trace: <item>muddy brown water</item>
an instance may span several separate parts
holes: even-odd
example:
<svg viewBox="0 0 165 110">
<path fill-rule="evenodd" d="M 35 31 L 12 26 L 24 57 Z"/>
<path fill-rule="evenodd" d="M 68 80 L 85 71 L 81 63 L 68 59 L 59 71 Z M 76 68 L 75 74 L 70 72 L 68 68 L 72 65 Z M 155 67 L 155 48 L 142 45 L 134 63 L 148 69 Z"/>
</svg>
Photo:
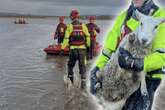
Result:
<svg viewBox="0 0 165 110">
<path fill-rule="evenodd" d="M 29 24 L 21 25 L 15 25 L 12 19 L 0 19 L 0 110 L 64 110 L 64 103 L 67 99 L 66 100 L 67 91 L 64 85 L 63 77 L 66 73 L 67 67 L 66 65 L 67 61 L 67 56 L 63 57 L 57 56 L 48 56 L 43 52 L 43 48 L 44 48 L 49 44 L 53 42 L 52 33 L 55 29 L 56 23 L 57 25 L 57 20 L 51 19 L 47 19 L 43 20 L 41 19 L 29 20 Z M 109 21 L 98 21 L 98 23 L 102 28 L 102 32 L 99 39 L 102 43 L 102 38 L 106 31 L 105 29 L 103 32 L 103 28 L 106 28 L 110 24 Z M 86 106 L 87 107 L 79 110 L 92 110 Z M 66 110 L 74 110 L 75 105 L 70 108 Z M 93 64 L 91 60 L 90 66 Z M 74 69 L 78 72 L 77 68 Z"/>
</svg>

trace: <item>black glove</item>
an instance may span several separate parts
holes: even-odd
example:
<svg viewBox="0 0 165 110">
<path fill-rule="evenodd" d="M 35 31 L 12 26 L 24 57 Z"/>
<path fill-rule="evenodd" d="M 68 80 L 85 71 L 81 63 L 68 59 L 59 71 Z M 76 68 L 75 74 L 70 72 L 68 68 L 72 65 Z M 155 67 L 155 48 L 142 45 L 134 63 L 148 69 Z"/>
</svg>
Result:
<svg viewBox="0 0 165 110">
<path fill-rule="evenodd" d="M 143 59 L 138 58 L 134 58 L 131 54 L 131 53 L 126 50 L 125 49 L 120 47 L 119 50 L 118 58 L 118 62 L 121 68 L 128 69 L 132 69 L 130 70 L 137 71 L 138 72 L 143 70 L 144 63 Z"/>
<path fill-rule="evenodd" d="M 61 50 L 59 54 L 61 56 L 65 55 L 64 54 L 64 50 Z"/>
<path fill-rule="evenodd" d="M 86 48 L 88 54 L 90 51 L 90 47 L 88 46 Z"/>
<path fill-rule="evenodd" d="M 90 80 L 90 92 L 93 94 L 95 94 L 99 88 L 102 88 L 102 81 L 103 79 L 100 75 L 100 78 L 97 74 L 97 72 L 100 70 L 98 69 L 100 68 L 96 67 L 91 71 Z"/>
</svg>

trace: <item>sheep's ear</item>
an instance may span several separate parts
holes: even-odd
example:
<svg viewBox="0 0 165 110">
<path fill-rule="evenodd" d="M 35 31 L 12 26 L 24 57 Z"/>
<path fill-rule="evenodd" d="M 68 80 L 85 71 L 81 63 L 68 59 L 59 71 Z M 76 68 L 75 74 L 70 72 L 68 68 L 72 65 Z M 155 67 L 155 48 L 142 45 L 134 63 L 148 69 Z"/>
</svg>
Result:
<svg viewBox="0 0 165 110">
<path fill-rule="evenodd" d="M 147 16 L 143 14 L 136 9 L 135 14 L 136 16 L 139 21 L 146 17 Z"/>
<path fill-rule="evenodd" d="M 130 35 L 129 33 L 129 39 L 128 37 L 129 43 L 133 43 L 135 40 L 135 33 L 131 33 Z"/>
</svg>

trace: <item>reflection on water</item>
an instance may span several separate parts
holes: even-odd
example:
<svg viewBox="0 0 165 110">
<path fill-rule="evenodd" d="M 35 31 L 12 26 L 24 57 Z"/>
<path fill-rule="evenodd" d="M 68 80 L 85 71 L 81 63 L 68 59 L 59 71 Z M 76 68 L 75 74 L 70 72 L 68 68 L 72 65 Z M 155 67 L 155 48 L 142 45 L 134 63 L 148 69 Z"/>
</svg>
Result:
<svg viewBox="0 0 165 110">
<path fill-rule="evenodd" d="M 9 19 L 0 19 L 0 34 L 1 32 L 0 39 L 0 110 L 63 110 L 64 102 L 66 95 L 66 91 L 64 86 L 63 77 L 67 70 L 66 65 L 67 60 L 67 56 L 63 57 L 57 56 L 46 56 L 44 52 L 42 51 L 44 47 L 53 42 L 51 36 L 52 33 L 55 29 L 56 22 L 53 20 L 31 20 L 27 21 L 31 24 L 20 25 L 16 25 Z M 98 21 L 99 25 L 104 26 L 108 24 L 107 21 Z"/>
</svg>

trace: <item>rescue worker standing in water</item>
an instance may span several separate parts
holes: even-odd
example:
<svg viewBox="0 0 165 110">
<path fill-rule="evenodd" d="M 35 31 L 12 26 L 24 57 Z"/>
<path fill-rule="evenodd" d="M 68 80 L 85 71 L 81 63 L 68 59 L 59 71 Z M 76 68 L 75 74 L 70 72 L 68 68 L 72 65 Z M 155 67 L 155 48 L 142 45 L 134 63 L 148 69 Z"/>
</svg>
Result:
<svg viewBox="0 0 165 110">
<path fill-rule="evenodd" d="M 117 17 L 113 27 L 111 31 L 107 34 L 107 38 L 105 40 L 104 48 L 101 55 L 100 56 L 96 61 L 96 62 L 95 66 L 91 72 L 90 82 L 91 82 L 90 88 L 92 94 L 95 94 L 99 88 L 96 87 L 96 84 L 100 83 L 101 85 L 102 81 L 102 78 L 97 75 L 98 71 L 104 68 L 106 64 L 111 57 L 112 53 L 116 51 L 118 44 L 122 38 L 123 37 L 129 33 L 135 30 L 140 24 L 136 17 L 135 12 L 136 9 L 142 13 L 146 15 L 150 15 L 156 18 L 165 18 L 165 10 L 162 9 L 157 6 L 153 1 L 154 0 L 132 0 L 132 2 L 128 10 L 123 12 Z M 165 65 L 165 23 L 162 22 L 162 23 L 157 26 L 157 32 L 154 40 L 152 45 L 151 54 L 147 56 L 143 59 L 134 58 L 129 52 L 123 49 L 119 49 L 119 52 L 118 61 L 121 68 L 126 69 L 132 70 L 143 71 L 146 73 L 146 81 L 147 89 L 149 94 L 149 98 L 152 103 L 153 99 L 153 96 L 156 90 L 160 83 L 160 82 L 164 75 L 162 69 Z M 145 102 L 141 94 L 140 89 L 139 89 L 133 93 L 127 100 L 122 110 L 144 110 L 146 106 Z M 150 104 L 149 110 L 151 109 L 152 104 Z"/>
<path fill-rule="evenodd" d="M 59 24 L 58 24 L 54 35 L 54 39 L 58 39 L 58 44 L 61 44 L 63 41 L 65 33 L 66 27 L 67 27 L 65 23 L 64 22 L 64 17 L 62 16 L 60 17 L 59 18 Z"/>
<path fill-rule="evenodd" d="M 89 22 L 90 23 L 86 24 L 88 28 L 88 30 L 90 34 L 91 44 L 89 49 L 87 49 L 87 52 L 88 56 L 87 54 L 88 59 L 92 59 L 94 55 L 94 48 L 96 44 L 96 39 L 97 33 L 100 33 L 100 31 L 99 27 L 95 24 L 95 20 L 96 20 L 95 16 L 90 16 L 89 18 Z"/>
<path fill-rule="evenodd" d="M 74 80 L 74 74 L 73 69 L 76 63 L 77 60 L 79 64 L 79 72 L 81 76 L 81 88 L 84 89 L 85 89 L 86 85 L 86 66 L 85 62 L 86 58 L 86 48 L 90 46 L 90 35 L 87 28 L 85 24 L 81 23 L 79 20 L 79 12 L 76 10 L 72 10 L 70 14 L 70 18 L 72 21 L 71 23 L 67 25 L 67 30 L 66 28 L 64 40 L 62 44 L 62 49 L 69 45 L 70 49 L 69 53 L 68 70 L 68 75 L 67 77 L 71 80 L 72 84 Z"/>
</svg>

